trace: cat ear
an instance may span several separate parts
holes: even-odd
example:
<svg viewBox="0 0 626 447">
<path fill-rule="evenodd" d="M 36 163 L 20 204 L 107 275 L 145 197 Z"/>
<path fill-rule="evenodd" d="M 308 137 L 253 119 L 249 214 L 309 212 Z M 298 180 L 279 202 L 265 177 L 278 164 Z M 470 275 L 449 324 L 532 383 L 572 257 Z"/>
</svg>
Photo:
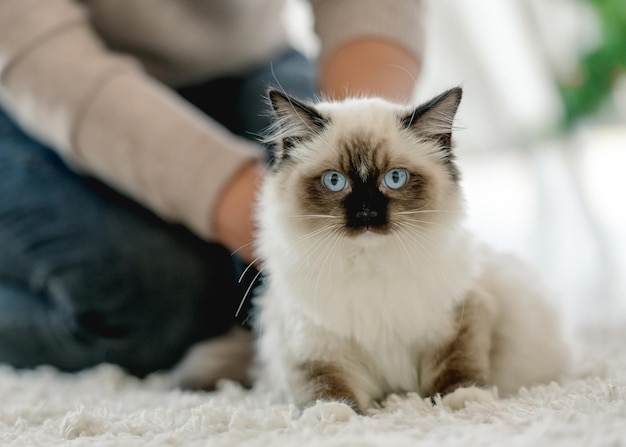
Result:
<svg viewBox="0 0 626 447">
<path fill-rule="evenodd" d="M 299 141 L 305 140 L 316 135 L 328 124 L 328 120 L 320 115 L 318 111 L 311 105 L 301 101 L 280 91 L 272 89 L 268 93 L 273 112 L 276 119 L 275 130 L 275 134 L 272 139 L 282 141 L 282 152 L 278 155 L 285 155 L 284 152 L 289 150 Z"/>
<path fill-rule="evenodd" d="M 451 135 L 453 128 L 453 121 L 462 97 L 462 89 L 458 87 L 449 90 L 439 95 L 428 102 L 418 107 L 410 114 L 402 119 L 402 124 L 417 133 L 421 136 L 436 141 L 445 151 L 451 151 Z"/>
</svg>

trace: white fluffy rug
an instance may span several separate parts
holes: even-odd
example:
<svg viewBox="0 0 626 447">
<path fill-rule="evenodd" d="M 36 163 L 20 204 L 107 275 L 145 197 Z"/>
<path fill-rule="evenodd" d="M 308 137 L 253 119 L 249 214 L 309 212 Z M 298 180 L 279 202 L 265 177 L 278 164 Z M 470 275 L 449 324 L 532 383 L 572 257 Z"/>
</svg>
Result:
<svg viewBox="0 0 626 447">
<path fill-rule="evenodd" d="M 372 410 L 369 415 L 341 422 L 328 415 L 328 405 L 320 404 L 301 415 L 294 407 L 269 405 L 267 396 L 244 390 L 233 384 L 227 383 L 216 393 L 196 393 L 167 390 L 163 376 L 157 375 L 142 381 L 128 376 L 116 367 L 106 365 L 76 375 L 62 374 L 47 367 L 24 373 L 0 366 L 0 446 L 43 446 L 248 446 L 271 447 L 294 446 L 394 446 L 586 446 L 626 446 L 626 320 L 618 324 L 598 323 L 578 328 L 574 341 L 578 358 L 574 377 L 561 383 L 521 390 L 517 397 L 488 404 L 474 404 L 455 412 L 430 404 L 416 395 L 390 397 L 381 409 Z"/>
</svg>

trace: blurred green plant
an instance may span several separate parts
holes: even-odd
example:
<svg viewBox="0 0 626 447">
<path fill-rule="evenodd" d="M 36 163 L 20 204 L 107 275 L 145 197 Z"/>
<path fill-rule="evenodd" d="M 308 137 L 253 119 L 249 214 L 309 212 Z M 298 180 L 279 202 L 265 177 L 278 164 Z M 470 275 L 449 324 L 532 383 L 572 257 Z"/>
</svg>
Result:
<svg viewBox="0 0 626 447">
<path fill-rule="evenodd" d="M 601 25 L 602 39 L 600 46 L 583 56 L 580 62 L 579 70 L 575 77 L 560 86 L 560 90 L 565 109 L 564 126 L 570 128 L 583 118 L 597 111 L 600 106 L 608 99 L 618 79 L 622 76 L 626 76 L 626 0 L 585 0 L 590 3 L 597 13 Z"/>
</svg>

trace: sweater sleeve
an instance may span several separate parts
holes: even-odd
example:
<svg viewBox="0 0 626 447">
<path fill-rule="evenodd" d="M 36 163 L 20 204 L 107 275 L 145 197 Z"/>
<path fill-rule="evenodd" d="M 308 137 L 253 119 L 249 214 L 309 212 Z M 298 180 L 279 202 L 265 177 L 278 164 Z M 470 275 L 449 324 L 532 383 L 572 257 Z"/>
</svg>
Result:
<svg viewBox="0 0 626 447">
<path fill-rule="evenodd" d="M 175 94 L 145 74 L 134 60 L 108 50 L 90 26 L 84 10 L 74 0 L 3 0 L 0 6 L 0 104 L 27 131 L 59 152 L 69 164 L 86 173 L 99 178 L 148 207 L 166 219 L 186 225 L 205 238 L 213 237 L 212 211 L 222 189 L 236 172 L 249 162 L 261 158 L 262 153 L 256 145 L 234 136 L 187 104 Z"/>
<path fill-rule="evenodd" d="M 311 0 L 315 24 L 315 31 L 321 42 L 320 59 L 324 60 L 327 55 L 342 45 L 356 39 L 366 37 L 376 37 L 390 40 L 402 46 L 417 58 L 421 57 L 424 43 L 423 30 L 423 9 L 421 0 Z"/>
</svg>

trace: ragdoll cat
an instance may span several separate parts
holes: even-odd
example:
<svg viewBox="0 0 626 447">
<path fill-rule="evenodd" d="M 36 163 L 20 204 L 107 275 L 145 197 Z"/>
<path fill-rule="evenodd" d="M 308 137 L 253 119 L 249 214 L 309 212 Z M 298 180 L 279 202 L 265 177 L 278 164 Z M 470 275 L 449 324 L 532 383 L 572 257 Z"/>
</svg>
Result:
<svg viewBox="0 0 626 447">
<path fill-rule="evenodd" d="M 494 399 L 493 386 L 503 395 L 517 391 L 520 387 L 558 379 L 568 358 L 557 317 L 544 298 L 546 293 L 533 272 L 517 258 L 495 252 L 477 242 L 464 226 L 464 203 L 451 140 L 453 121 L 463 91 L 456 87 L 416 108 L 395 105 L 380 99 L 353 98 L 340 102 L 305 103 L 273 90 L 268 94 L 277 120 L 272 140 L 276 143 L 276 159 L 263 184 L 258 207 L 258 251 L 265 277 L 263 294 L 257 298 L 258 381 L 303 407 L 320 399 L 345 403 L 360 413 L 390 393 L 417 392 L 424 397 L 441 395 L 443 404 L 458 409 L 468 402 Z"/>
</svg>

